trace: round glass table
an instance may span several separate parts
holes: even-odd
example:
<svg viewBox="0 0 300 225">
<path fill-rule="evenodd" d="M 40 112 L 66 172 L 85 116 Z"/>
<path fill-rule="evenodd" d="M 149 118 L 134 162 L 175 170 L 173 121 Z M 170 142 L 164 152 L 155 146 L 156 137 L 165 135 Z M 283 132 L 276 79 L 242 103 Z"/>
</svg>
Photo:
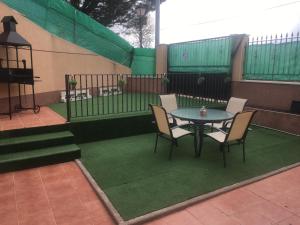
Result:
<svg viewBox="0 0 300 225">
<path fill-rule="evenodd" d="M 204 124 L 209 123 L 214 123 L 226 121 L 231 120 L 234 116 L 233 114 L 223 110 L 213 109 L 207 109 L 207 111 L 206 115 L 200 115 L 200 108 L 180 108 L 171 112 L 170 113 L 173 117 L 193 122 L 195 126 L 194 125 L 195 131 L 195 136 L 194 140 L 196 156 L 200 156 L 202 148 L 204 132 Z"/>
</svg>

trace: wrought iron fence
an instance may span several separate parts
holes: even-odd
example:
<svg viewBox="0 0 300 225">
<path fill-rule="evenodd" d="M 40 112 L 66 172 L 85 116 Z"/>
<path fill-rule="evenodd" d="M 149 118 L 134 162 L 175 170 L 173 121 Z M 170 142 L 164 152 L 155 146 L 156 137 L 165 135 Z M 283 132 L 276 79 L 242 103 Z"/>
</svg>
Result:
<svg viewBox="0 0 300 225">
<path fill-rule="evenodd" d="M 67 108 L 67 119 L 69 121 L 75 118 L 80 118 L 98 116 L 108 116 L 114 114 L 149 112 L 148 104 L 160 104 L 159 94 L 175 93 L 177 96 L 178 106 L 190 106 L 211 105 L 223 103 L 230 97 L 230 89 L 231 83 L 227 76 L 216 75 L 216 76 L 209 75 L 189 74 L 159 74 L 155 76 L 151 75 L 132 76 L 129 74 L 77 74 L 73 75 L 65 75 L 65 97 Z"/>
<path fill-rule="evenodd" d="M 297 34 L 291 33 L 291 34 L 260 37 L 252 38 L 249 42 L 246 48 L 244 68 L 244 78 L 254 80 L 267 80 L 290 81 L 300 81 L 300 37 L 299 32 Z"/>
</svg>

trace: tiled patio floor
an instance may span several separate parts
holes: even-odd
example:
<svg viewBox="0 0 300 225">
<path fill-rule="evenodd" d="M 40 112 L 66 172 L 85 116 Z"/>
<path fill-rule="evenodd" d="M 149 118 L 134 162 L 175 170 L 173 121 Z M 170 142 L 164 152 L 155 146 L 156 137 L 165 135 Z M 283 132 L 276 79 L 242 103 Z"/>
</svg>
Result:
<svg viewBox="0 0 300 225">
<path fill-rule="evenodd" d="M 65 118 L 64 118 L 58 114 L 47 107 L 41 107 L 41 108 L 40 112 L 36 114 L 31 110 L 22 111 L 18 113 L 13 113 L 13 116 L 11 121 L 8 115 L 1 115 L 0 118 L 0 131 L 16 129 L 32 127 L 43 126 L 49 125 L 62 124 L 66 122 Z"/>
<path fill-rule="evenodd" d="M 60 164 L 15 172 L 10 173 L 0 174 L 0 225 L 110 225 L 114 224 L 112 219 L 105 208 L 92 189 L 77 165 L 73 162 Z M 300 166 L 288 171 L 233 191 L 227 193 L 148 223 L 146 225 L 267 225 L 300 225 Z"/>
<path fill-rule="evenodd" d="M 75 162 L 66 163 L 9 173 L 0 174 L 0 225 L 106 225 L 110 225 L 114 224 L 111 218 L 105 208 L 92 189 L 78 167 Z"/>
<path fill-rule="evenodd" d="M 277 175 L 232 191 L 227 193 L 195 205 L 146 224 L 149 225 L 272 225 L 300 225 L 300 167 L 298 167 Z"/>
</svg>

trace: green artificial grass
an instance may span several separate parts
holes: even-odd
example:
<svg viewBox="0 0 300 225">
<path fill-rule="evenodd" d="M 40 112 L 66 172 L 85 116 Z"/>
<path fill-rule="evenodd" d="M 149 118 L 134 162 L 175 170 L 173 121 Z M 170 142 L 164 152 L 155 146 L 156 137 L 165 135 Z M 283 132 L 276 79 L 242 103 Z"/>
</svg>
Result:
<svg viewBox="0 0 300 225">
<path fill-rule="evenodd" d="M 111 201 L 123 218 L 127 220 L 192 198 L 238 182 L 261 175 L 280 168 L 300 161 L 300 138 L 264 128 L 252 127 L 253 130 L 249 131 L 246 144 L 246 163 L 242 163 L 242 146 L 232 146 L 230 153 L 227 153 L 227 167 L 223 168 L 222 154 L 217 143 L 205 137 L 201 158 L 194 158 L 193 139 L 190 135 L 179 140 L 179 146 L 174 149 L 172 161 L 168 161 L 169 142 L 163 139 L 159 140 L 157 154 L 153 153 L 155 134 L 147 134 L 123 138 L 81 144 L 82 154 L 82 162 Z"/>
<path fill-rule="evenodd" d="M 120 115 L 127 116 L 138 115 L 142 114 L 149 113 L 148 104 L 160 104 L 159 98 L 159 94 L 145 93 L 124 93 L 124 94 L 105 96 L 93 97 L 92 99 L 84 100 L 78 100 L 75 102 L 71 102 L 71 116 L 72 120 L 80 121 L 90 119 L 109 118 L 120 117 Z M 203 100 L 184 97 L 182 96 L 177 98 L 178 104 L 180 106 L 200 106 L 204 105 L 208 107 L 224 107 L 225 103 L 224 104 L 213 102 L 207 100 Z M 53 110 L 65 118 L 67 118 L 67 112 L 66 103 L 58 103 L 48 106 Z"/>
</svg>

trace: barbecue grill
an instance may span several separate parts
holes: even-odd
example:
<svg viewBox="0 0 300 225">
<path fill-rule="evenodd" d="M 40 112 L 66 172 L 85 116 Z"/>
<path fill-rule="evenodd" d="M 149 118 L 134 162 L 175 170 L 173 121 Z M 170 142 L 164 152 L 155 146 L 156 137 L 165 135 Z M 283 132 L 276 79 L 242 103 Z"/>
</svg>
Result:
<svg viewBox="0 0 300 225">
<path fill-rule="evenodd" d="M 5 16 L 1 21 L 3 24 L 4 32 L 0 34 L 0 83 L 6 83 L 8 88 L 8 99 L 9 113 L 1 113 L 3 114 L 7 114 L 12 118 L 11 84 L 18 84 L 18 96 L 19 102 L 17 106 L 15 106 L 15 111 L 31 109 L 37 114 L 40 110 L 40 106 L 36 104 L 35 99 L 34 83 L 36 78 L 40 78 L 34 76 L 33 69 L 33 65 L 32 48 L 31 44 L 20 35 L 16 31 L 16 26 L 17 22 L 13 16 Z M 32 89 L 33 102 L 33 106 L 29 108 L 27 107 L 23 107 L 21 97 L 21 85 L 23 85 L 25 95 L 25 85 L 31 85 Z"/>
</svg>

